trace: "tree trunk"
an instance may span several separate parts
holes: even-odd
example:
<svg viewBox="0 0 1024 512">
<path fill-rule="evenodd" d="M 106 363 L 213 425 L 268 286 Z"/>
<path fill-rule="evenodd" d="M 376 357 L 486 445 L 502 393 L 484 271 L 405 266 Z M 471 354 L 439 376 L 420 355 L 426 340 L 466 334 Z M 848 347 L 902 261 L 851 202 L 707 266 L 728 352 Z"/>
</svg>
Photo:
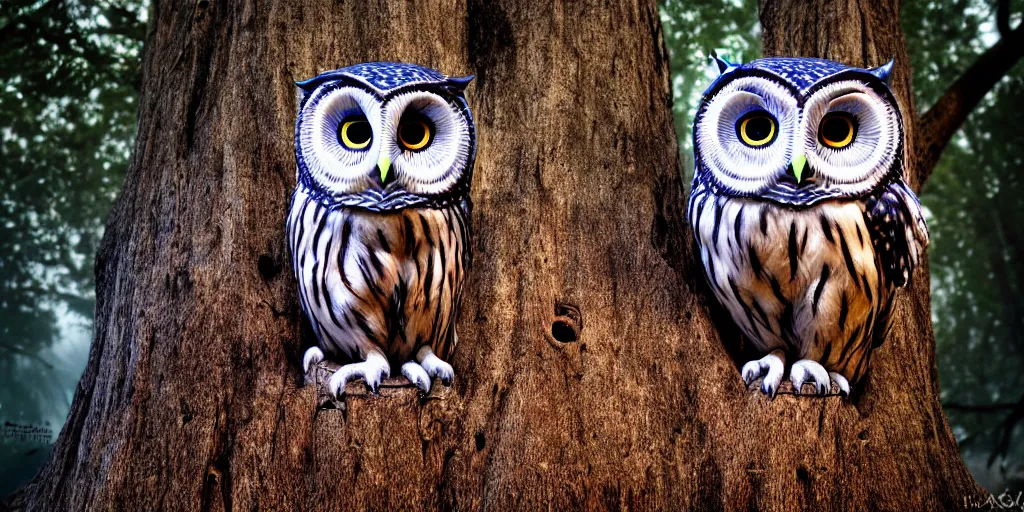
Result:
<svg viewBox="0 0 1024 512">
<path fill-rule="evenodd" d="M 587 2 L 478 1 L 302 3 L 200 2 L 155 2 L 146 56 L 135 157 L 97 262 L 96 340 L 65 429 L 41 474 L 9 501 L 12 508 L 33 510 L 156 509 L 194 510 L 523 509 L 927 509 L 961 507 L 964 496 L 981 495 L 961 462 L 938 401 L 925 276 L 902 309 L 895 337 L 881 349 L 866 389 L 853 403 L 782 394 L 773 401 L 746 390 L 708 312 L 709 300 L 683 217 L 685 206 L 672 121 L 668 66 L 655 1 Z M 473 219 L 476 252 L 464 300 L 454 386 L 424 397 L 400 378 L 372 397 L 354 383 L 340 408 L 320 398 L 319 385 L 303 385 L 300 356 L 313 341 L 298 306 L 283 233 L 288 197 L 294 186 L 295 80 L 365 60 L 402 60 L 478 77 L 469 95 L 479 132 Z M 865 25 L 872 53 L 902 44 L 894 18 Z M 902 51 L 897 96 L 908 99 L 906 56 Z M 838 17 L 816 27 L 823 33 L 845 33 Z M 824 54 L 858 64 L 862 54 Z M 787 44 L 769 50 L 804 50 Z"/>
</svg>

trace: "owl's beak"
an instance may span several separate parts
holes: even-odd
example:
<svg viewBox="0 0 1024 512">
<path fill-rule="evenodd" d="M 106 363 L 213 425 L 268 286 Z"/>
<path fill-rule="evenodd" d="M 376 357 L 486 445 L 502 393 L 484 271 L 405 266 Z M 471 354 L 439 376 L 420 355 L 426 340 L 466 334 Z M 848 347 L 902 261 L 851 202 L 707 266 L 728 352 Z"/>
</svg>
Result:
<svg viewBox="0 0 1024 512">
<path fill-rule="evenodd" d="M 377 164 L 377 169 L 379 173 L 382 184 L 388 184 L 388 175 L 391 164 L 389 156 L 383 153 L 379 158 Z"/>
<path fill-rule="evenodd" d="M 802 184 L 802 177 L 806 164 L 806 157 L 803 153 L 799 153 L 791 162 L 789 168 L 790 171 L 795 178 L 798 185 Z"/>
</svg>

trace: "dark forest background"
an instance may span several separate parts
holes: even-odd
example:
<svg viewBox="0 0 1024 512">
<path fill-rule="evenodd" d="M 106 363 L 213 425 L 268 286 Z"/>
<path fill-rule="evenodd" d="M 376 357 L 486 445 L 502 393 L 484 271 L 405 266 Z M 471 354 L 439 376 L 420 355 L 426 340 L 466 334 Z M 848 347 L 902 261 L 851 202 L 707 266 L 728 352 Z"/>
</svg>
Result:
<svg viewBox="0 0 1024 512">
<path fill-rule="evenodd" d="M 46 458 L 69 409 L 72 395 L 88 356 L 94 304 L 93 260 L 107 215 L 121 186 L 134 136 L 141 61 L 148 17 L 146 2 L 110 1 L 6 0 L 0 4 L 0 352 L 0 496 L 29 479 Z M 1024 155 L 1024 64 L 1018 63 L 982 101 L 950 144 L 921 194 L 934 240 L 930 249 L 932 302 L 942 400 L 967 464 L 981 484 L 994 492 L 1024 488 L 1024 394 L 1021 371 L 1024 366 L 1024 302 L 1021 270 Z M 714 75 L 705 59 L 711 49 L 739 62 L 760 57 L 760 38 L 756 1 L 664 1 L 661 13 L 672 61 L 676 124 L 687 182 L 693 166 L 689 128 L 696 100 Z M 924 111 L 981 53 L 999 39 L 995 0 L 906 0 L 901 18 L 914 70 L 914 89 L 918 111 Z M 1013 26 L 1021 22 L 1024 0 L 1009 2 Z M 19 426 L 35 427 L 43 435 L 30 438 L 18 432 Z"/>
</svg>

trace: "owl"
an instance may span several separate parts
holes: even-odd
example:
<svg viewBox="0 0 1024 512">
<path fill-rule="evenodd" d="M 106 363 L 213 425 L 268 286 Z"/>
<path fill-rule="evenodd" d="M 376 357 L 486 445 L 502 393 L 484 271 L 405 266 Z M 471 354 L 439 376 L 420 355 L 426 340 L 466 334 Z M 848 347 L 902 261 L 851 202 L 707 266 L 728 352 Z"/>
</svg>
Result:
<svg viewBox="0 0 1024 512">
<path fill-rule="evenodd" d="M 866 373 L 872 353 L 888 336 L 894 296 L 909 283 L 930 239 L 919 201 L 903 180 L 904 124 L 898 104 L 888 86 L 893 62 L 874 69 L 860 69 L 825 60 L 805 58 L 766 58 L 738 66 L 714 57 L 720 75 L 703 94 L 694 123 L 695 172 L 687 213 L 711 290 L 762 358 L 745 363 L 740 372 L 746 385 L 763 376 L 761 391 L 773 398 L 787 372 L 796 392 L 809 383 L 816 395 L 828 394 L 833 380 L 844 397 Z"/>
<path fill-rule="evenodd" d="M 302 308 L 317 336 L 317 345 L 309 348 L 302 359 L 305 371 L 326 357 L 343 365 L 328 380 L 328 390 L 336 397 L 343 395 L 347 381 L 362 378 L 373 393 L 396 365 L 411 383 L 428 393 L 434 377 L 449 386 L 455 374 L 447 362 L 457 343 L 455 327 L 471 255 L 469 194 L 476 147 L 475 126 L 463 91 L 473 77 L 455 78 L 421 66 L 381 62 L 360 64 L 328 72 L 298 84 L 300 97 L 295 132 L 297 181 L 285 225 Z"/>
</svg>

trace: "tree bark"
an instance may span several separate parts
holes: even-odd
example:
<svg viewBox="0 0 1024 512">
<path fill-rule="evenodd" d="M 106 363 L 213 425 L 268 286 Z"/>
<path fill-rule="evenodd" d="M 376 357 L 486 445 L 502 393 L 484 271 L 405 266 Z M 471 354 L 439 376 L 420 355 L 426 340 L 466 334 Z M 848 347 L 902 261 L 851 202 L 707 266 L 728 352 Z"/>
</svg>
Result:
<svg viewBox="0 0 1024 512">
<path fill-rule="evenodd" d="M 290 6 L 249 0 L 228 6 L 221 2 L 155 2 L 147 46 L 135 157 L 98 257 L 96 339 L 69 418 L 46 467 L 8 502 L 11 508 L 34 510 L 161 509 L 187 510 L 454 509 L 611 509 L 908 510 L 960 508 L 964 497 L 981 493 L 964 468 L 938 402 L 925 276 L 901 312 L 895 336 L 881 349 L 866 389 L 853 402 L 782 394 L 773 401 L 746 390 L 717 330 L 683 215 L 685 204 L 671 114 L 668 62 L 654 0 L 603 2 L 459 1 L 301 2 Z M 300 313 L 282 231 L 288 198 L 294 184 L 295 80 L 365 60 L 402 60 L 478 77 L 469 97 L 480 130 L 473 217 L 476 252 L 464 300 L 454 386 L 422 396 L 402 379 L 394 379 L 375 397 L 354 383 L 340 408 L 322 400 L 317 385 L 303 385 L 301 353 L 313 340 Z M 864 25 L 874 52 L 903 45 L 895 19 Z M 909 98 L 904 51 L 898 80 L 898 97 Z M 838 18 L 816 25 L 824 33 L 842 24 Z M 823 54 L 855 63 L 861 54 Z M 774 52 L 803 48 L 765 45 Z"/>
</svg>

